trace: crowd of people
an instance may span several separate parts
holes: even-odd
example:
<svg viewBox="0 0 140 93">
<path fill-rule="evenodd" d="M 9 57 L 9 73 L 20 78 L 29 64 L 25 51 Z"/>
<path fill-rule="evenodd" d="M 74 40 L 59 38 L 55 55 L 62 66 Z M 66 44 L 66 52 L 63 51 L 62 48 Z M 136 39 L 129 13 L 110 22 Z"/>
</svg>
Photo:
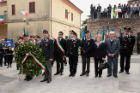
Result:
<svg viewBox="0 0 140 93">
<path fill-rule="evenodd" d="M 140 7 L 140 3 L 135 3 L 135 2 L 131 4 L 119 4 L 118 6 L 116 5 L 112 6 L 109 4 L 110 5 L 106 8 L 102 9 L 103 8 L 99 5 L 101 4 L 98 4 L 97 9 L 95 5 L 94 7 L 92 3 L 90 8 L 91 9 L 90 14 L 92 19 L 107 18 L 113 18 L 113 12 L 115 12 L 115 10 L 120 9 L 120 11 L 115 13 L 119 14 L 118 15 L 118 18 L 134 18 L 139 17 Z"/>
<path fill-rule="evenodd" d="M 108 77 L 115 76 L 113 77 L 118 78 L 118 57 L 120 52 L 120 73 L 126 72 L 126 74 L 130 74 L 130 62 L 133 49 L 135 42 L 135 37 L 131 31 L 131 29 L 126 27 L 124 30 L 125 32 L 118 38 L 115 33 L 114 31 L 110 31 L 110 37 L 103 42 L 102 40 L 102 36 L 100 34 L 96 36 L 95 40 L 91 38 L 90 37 L 90 31 L 85 31 L 85 36 L 81 40 L 77 38 L 77 33 L 71 29 L 70 34 L 70 38 L 68 39 L 64 39 L 63 37 L 63 33 L 61 30 L 58 34 L 58 38 L 54 39 L 51 39 L 48 31 L 47 30 L 43 30 L 43 39 L 42 39 L 38 36 L 30 35 L 32 36 L 25 35 L 23 39 L 23 37 L 19 37 L 18 42 L 15 43 L 15 48 L 19 45 L 23 43 L 26 43 L 39 44 L 44 56 L 46 60 L 46 69 L 44 73 L 44 79 L 40 81 L 50 83 L 52 80 L 52 64 L 55 60 L 56 62 L 56 73 L 53 75 L 63 75 L 64 68 L 64 64 L 67 64 L 66 57 L 68 57 L 69 61 L 69 66 L 70 72 L 69 77 L 73 77 L 76 75 L 78 62 L 78 56 L 81 55 L 82 61 L 82 70 L 80 76 L 89 76 L 90 70 L 90 62 L 91 64 L 90 58 L 92 57 L 94 58 L 95 68 L 95 78 L 99 77 L 100 79 L 102 76 L 102 70 L 104 69 L 99 69 L 100 65 L 106 63 L 106 56 L 107 58 L 108 69 L 107 76 Z M 8 67 L 11 67 L 13 56 L 13 52 L 10 45 L 6 46 L 5 47 L 4 40 L 1 40 L 0 47 L 0 65 L 2 68 L 3 64 L 3 58 L 5 59 L 4 66 L 8 65 Z M 78 51 L 80 47 L 81 52 L 78 52 Z M 25 80 L 29 80 L 26 76 Z M 16 69 L 19 69 L 18 65 Z"/>
</svg>

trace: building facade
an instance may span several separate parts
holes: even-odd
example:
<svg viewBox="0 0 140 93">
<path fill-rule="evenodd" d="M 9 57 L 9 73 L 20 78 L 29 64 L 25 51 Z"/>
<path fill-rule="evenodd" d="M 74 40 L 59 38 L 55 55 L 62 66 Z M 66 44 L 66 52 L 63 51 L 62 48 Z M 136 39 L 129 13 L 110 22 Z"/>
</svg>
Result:
<svg viewBox="0 0 140 93">
<path fill-rule="evenodd" d="M 21 36 L 23 32 L 24 28 L 28 34 L 29 32 L 29 35 L 42 35 L 42 31 L 43 29 L 47 29 L 52 37 L 56 38 L 59 31 L 63 31 L 65 36 L 68 36 L 70 30 L 75 30 L 77 33 L 79 37 L 80 35 L 81 17 L 81 15 L 82 11 L 78 8 L 71 2 L 68 0 L 8 0 L 7 3 L 7 11 L 6 24 L 8 24 L 8 38 L 12 38 L 17 39 L 17 37 Z M 27 13 L 26 17 L 23 13 L 22 13 L 23 11 Z"/>
</svg>

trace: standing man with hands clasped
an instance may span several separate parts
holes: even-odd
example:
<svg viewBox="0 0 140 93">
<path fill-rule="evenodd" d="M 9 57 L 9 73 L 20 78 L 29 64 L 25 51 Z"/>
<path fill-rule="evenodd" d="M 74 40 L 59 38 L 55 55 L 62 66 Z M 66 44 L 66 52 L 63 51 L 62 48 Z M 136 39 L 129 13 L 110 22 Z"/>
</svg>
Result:
<svg viewBox="0 0 140 93">
<path fill-rule="evenodd" d="M 118 56 L 120 47 L 120 43 L 119 38 L 118 40 L 115 36 L 115 32 L 114 31 L 110 31 L 110 38 L 106 40 L 107 49 L 108 63 L 110 65 L 108 69 L 108 73 L 107 77 L 113 76 L 112 75 L 112 73 L 114 77 L 117 78 L 118 76 L 117 77 L 118 69 Z"/>
<path fill-rule="evenodd" d="M 58 38 L 55 40 L 54 44 L 54 48 L 55 52 L 54 53 L 55 55 L 54 56 L 56 61 L 57 69 L 56 73 L 53 75 L 60 75 L 58 74 L 63 75 L 64 63 L 65 59 L 64 61 L 65 57 L 66 47 L 66 41 L 63 37 L 63 33 L 61 30 L 58 34 Z"/>
<path fill-rule="evenodd" d="M 90 57 L 92 56 L 92 52 L 95 52 L 93 51 L 92 51 L 94 47 L 92 46 L 95 46 L 94 40 L 90 38 L 90 32 L 89 31 L 85 31 L 85 38 L 82 39 L 81 44 L 81 50 L 82 54 L 81 52 L 82 56 L 82 72 L 80 76 L 85 76 L 83 75 L 89 76 L 90 68 Z"/>
<path fill-rule="evenodd" d="M 46 65 L 46 69 L 44 75 L 45 73 L 44 79 L 39 82 L 45 82 L 46 80 L 48 84 L 49 83 L 52 81 L 52 62 L 54 58 L 54 48 L 53 41 L 54 40 L 50 39 L 49 34 L 47 30 L 43 30 L 43 35 L 44 37 L 41 41 L 40 46 L 42 50 L 43 54 L 45 57 Z"/>
</svg>

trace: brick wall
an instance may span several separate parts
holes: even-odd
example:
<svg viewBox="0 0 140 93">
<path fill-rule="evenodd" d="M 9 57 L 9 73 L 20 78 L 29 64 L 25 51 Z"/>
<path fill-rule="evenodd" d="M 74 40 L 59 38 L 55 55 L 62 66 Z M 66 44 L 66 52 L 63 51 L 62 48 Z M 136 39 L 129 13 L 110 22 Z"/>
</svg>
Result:
<svg viewBox="0 0 140 93">
<path fill-rule="evenodd" d="M 111 30 L 113 28 L 115 31 L 117 35 L 118 36 L 119 36 L 120 30 L 121 28 L 123 32 L 123 28 L 126 26 L 128 26 L 132 28 L 132 32 L 133 31 L 135 36 L 137 36 L 137 33 L 140 32 L 140 26 L 139 22 L 140 24 L 140 19 L 138 18 L 132 18 L 134 19 L 130 18 L 132 19 L 105 19 L 93 20 L 89 19 L 87 23 L 87 28 L 90 32 L 91 31 L 93 37 L 95 38 L 97 31 L 98 27 L 100 31 L 101 34 L 103 31 L 103 27 L 104 25 L 107 29 L 107 25 L 109 24 Z M 135 49 L 136 51 L 136 47 L 135 45 Z"/>
<path fill-rule="evenodd" d="M 0 24 L 0 39 L 3 39 L 7 37 L 7 24 Z"/>
</svg>

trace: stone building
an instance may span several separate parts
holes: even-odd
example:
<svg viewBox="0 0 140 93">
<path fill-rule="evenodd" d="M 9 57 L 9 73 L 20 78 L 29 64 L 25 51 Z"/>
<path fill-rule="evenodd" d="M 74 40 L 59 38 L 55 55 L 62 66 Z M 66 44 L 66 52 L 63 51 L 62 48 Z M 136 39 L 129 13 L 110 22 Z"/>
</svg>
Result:
<svg viewBox="0 0 140 93">
<path fill-rule="evenodd" d="M 47 29 L 52 37 L 57 37 L 57 33 L 60 31 L 63 31 L 65 36 L 68 36 L 70 30 L 75 30 L 78 34 L 79 37 L 80 35 L 81 17 L 81 15 L 82 11 L 78 8 L 71 2 L 68 0 L 7 0 L 7 6 L 6 4 L 7 12 L 6 23 L 8 26 L 7 37 L 9 38 L 13 38 L 15 39 L 21 35 L 22 35 L 24 27 L 26 31 L 30 35 L 42 35 L 42 31 L 43 29 Z M 28 16 L 24 16 L 21 12 L 22 11 L 26 11 L 28 14 Z"/>
</svg>

